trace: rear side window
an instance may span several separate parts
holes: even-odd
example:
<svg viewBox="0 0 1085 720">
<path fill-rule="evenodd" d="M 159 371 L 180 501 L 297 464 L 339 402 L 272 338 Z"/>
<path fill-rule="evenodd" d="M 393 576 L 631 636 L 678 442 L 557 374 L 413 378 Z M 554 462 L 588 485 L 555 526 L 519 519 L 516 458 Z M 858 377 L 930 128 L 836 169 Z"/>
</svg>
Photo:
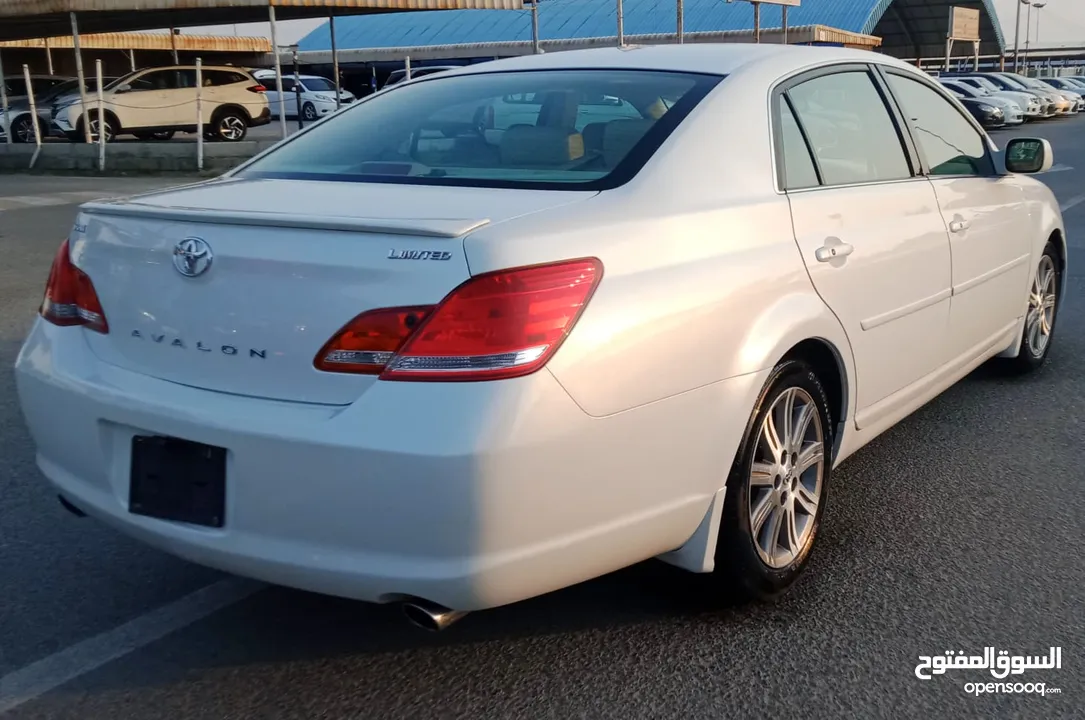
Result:
<svg viewBox="0 0 1085 720">
<path fill-rule="evenodd" d="M 787 94 L 817 158 L 825 185 L 837 185 L 902 180 L 913 175 L 899 134 L 891 114 L 868 71 L 854 70 L 816 77 L 791 88 Z"/>
<path fill-rule="evenodd" d="M 556 189 L 605 189 L 625 182 L 639 170 L 682 119 L 722 78 L 691 73 L 612 70 L 563 70 L 559 71 L 498 72 L 463 75 L 438 75 L 379 94 L 337 115 L 274 150 L 238 174 L 247 177 L 285 177 L 366 182 Z"/>
<path fill-rule="evenodd" d="M 818 186 L 819 182 L 816 169 L 808 146 L 789 104 L 782 96 L 778 101 L 780 105 L 780 138 L 782 146 L 779 151 L 782 155 L 784 175 L 783 181 L 785 189 L 792 190 Z"/>
<path fill-rule="evenodd" d="M 984 138 L 951 102 L 932 88 L 920 81 L 890 73 L 888 77 L 888 83 L 915 131 L 915 138 L 926 160 L 932 175 L 993 175 L 994 169 Z"/>
</svg>

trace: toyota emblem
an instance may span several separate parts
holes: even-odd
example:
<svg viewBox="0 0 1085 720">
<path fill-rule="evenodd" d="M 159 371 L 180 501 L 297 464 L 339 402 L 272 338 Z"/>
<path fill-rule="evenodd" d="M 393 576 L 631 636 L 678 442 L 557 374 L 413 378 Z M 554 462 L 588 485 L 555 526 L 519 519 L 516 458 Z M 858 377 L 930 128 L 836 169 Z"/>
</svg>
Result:
<svg viewBox="0 0 1085 720">
<path fill-rule="evenodd" d="M 213 254 L 210 247 L 204 240 L 194 237 L 188 237 L 176 244 L 173 253 L 173 263 L 177 271 L 187 277 L 196 277 L 206 272 L 212 264 Z"/>
</svg>

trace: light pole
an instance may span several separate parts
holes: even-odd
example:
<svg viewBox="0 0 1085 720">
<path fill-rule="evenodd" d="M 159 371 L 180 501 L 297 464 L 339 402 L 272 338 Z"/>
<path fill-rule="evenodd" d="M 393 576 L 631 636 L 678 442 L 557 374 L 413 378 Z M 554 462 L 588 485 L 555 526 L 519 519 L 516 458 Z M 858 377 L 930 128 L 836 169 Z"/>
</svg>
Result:
<svg viewBox="0 0 1085 720">
<path fill-rule="evenodd" d="M 1039 46 L 1040 32 L 1040 28 L 1041 10 L 1046 6 L 1047 2 L 1034 2 L 1033 4 L 1037 11 L 1037 18 L 1036 41 Z"/>
<path fill-rule="evenodd" d="M 1014 66 L 1013 68 L 1015 73 L 1019 71 L 1020 60 L 1020 36 L 1021 14 L 1021 9 L 1022 5 L 1029 5 L 1032 0 L 1021 0 L 1017 6 L 1015 33 L 1014 52 Z"/>
</svg>

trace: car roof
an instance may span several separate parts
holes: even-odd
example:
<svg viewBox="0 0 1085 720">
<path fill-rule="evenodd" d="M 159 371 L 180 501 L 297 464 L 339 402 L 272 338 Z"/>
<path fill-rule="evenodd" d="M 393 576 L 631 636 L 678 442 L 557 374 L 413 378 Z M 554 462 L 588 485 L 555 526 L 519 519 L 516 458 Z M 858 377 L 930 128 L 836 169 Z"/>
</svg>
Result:
<svg viewBox="0 0 1085 720">
<path fill-rule="evenodd" d="M 456 75 L 506 71 L 552 69 L 602 69 L 657 70 L 722 75 L 732 74 L 747 66 L 757 64 L 770 74 L 774 71 L 781 74 L 810 65 L 833 62 L 854 62 L 888 64 L 917 72 L 914 66 L 892 57 L 867 51 L 833 47 L 815 47 L 791 45 L 739 43 L 697 43 L 693 44 L 616 47 L 574 50 L 502 59 L 450 69 L 447 75 Z"/>
</svg>

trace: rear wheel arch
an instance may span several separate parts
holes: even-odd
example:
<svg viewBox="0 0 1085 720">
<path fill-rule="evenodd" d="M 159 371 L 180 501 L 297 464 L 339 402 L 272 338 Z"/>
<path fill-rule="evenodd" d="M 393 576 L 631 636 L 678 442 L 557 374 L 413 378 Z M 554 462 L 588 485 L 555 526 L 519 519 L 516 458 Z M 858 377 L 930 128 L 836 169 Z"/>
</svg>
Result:
<svg viewBox="0 0 1085 720">
<path fill-rule="evenodd" d="M 251 125 L 252 121 L 252 117 L 246 108 L 238 104 L 223 104 L 216 108 L 212 113 L 210 120 L 212 124 L 216 122 L 227 112 L 234 112 L 239 114 L 245 119 L 247 124 Z"/>
<path fill-rule="evenodd" d="M 114 136 L 120 133 L 123 127 L 117 113 L 107 108 L 102 111 L 107 123 L 112 126 Z M 81 134 L 83 131 L 83 125 L 87 120 L 96 118 L 98 114 L 98 108 L 92 108 L 86 112 L 80 117 L 77 129 Z"/>
<path fill-rule="evenodd" d="M 811 367 L 825 391 L 829 404 L 833 425 L 833 456 L 834 460 L 839 449 L 848 412 L 850 393 L 847 368 L 840 350 L 831 342 L 823 338 L 809 338 L 796 344 L 785 353 L 780 362 L 791 360 L 802 361 Z"/>
</svg>

